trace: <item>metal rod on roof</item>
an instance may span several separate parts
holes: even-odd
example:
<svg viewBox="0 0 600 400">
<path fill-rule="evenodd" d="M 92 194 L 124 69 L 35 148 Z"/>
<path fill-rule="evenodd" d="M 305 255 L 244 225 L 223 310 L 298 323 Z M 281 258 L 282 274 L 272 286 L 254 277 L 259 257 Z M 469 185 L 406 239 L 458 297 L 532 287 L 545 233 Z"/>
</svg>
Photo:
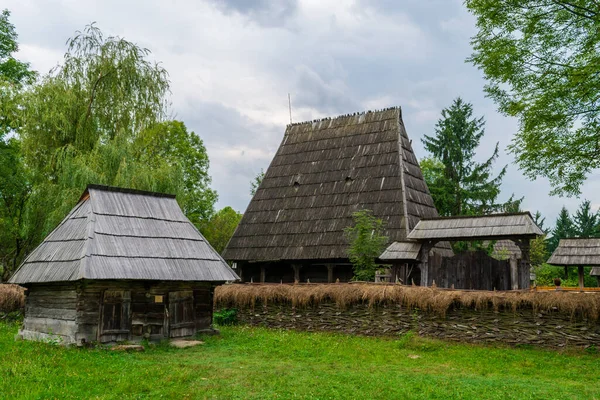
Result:
<svg viewBox="0 0 600 400">
<path fill-rule="evenodd" d="M 292 117 L 291 100 L 291 95 L 292 94 L 288 93 L 288 100 L 289 110 L 290 124 L 292 124 Z"/>
</svg>

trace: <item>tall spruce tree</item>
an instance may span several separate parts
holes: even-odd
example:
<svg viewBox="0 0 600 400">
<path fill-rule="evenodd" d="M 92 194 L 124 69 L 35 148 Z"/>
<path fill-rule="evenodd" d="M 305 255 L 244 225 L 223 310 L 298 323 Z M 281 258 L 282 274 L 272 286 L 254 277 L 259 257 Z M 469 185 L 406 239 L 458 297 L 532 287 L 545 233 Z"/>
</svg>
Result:
<svg viewBox="0 0 600 400">
<path fill-rule="evenodd" d="M 558 246 L 560 239 L 569 238 L 575 236 L 575 229 L 573 221 L 570 216 L 568 210 L 563 206 L 556 221 L 555 227 L 552 231 L 552 237 L 548 241 L 548 248 L 550 253 L 554 252 L 554 251 Z"/>
<path fill-rule="evenodd" d="M 460 97 L 453 101 L 451 106 L 442 110 L 442 118 L 437 122 L 434 136 L 425 135 L 422 141 L 426 150 L 442 164 L 436 167 L 435 162 L 431 162 L 433 168 L 439 170 L 443 168 L 442 176 L 434 170 L 431 175 L 435 177 L 435 182 L 427 182 L 429 186 L 444 187 L 443 193 L 434 192 L 434 201 L 441 215 L 474 215 L 518 209 L 520 205 L 520 199 L 515 200 L 512 196 L 507 203 L 498 203 L 497 199 L 500 193 L 500 187 L 502 179 L 506 172 L 506 166 L 494 177 L 492 171 L 493 164 L 498 157 L 499 151 L 497 143 L 491 157 L 481 164 L 474 160 L 475 153 L 485 132 L 484 128 L 485 122 L 483 117 L 478 118 L 474 117 L 472 104 L 464 102 Z"/>
<path fill-rule="evenodd" d="M 591 204 L 589 200 L 584 200 L 577 210 L 573 218 L 574 232 L 575 236 L 585 238 L 597 237 L 600 236 L 599 226 L 598 225 L 600 220 L 598 212 L 592 212 L 591 208 Z"/>
</svg>

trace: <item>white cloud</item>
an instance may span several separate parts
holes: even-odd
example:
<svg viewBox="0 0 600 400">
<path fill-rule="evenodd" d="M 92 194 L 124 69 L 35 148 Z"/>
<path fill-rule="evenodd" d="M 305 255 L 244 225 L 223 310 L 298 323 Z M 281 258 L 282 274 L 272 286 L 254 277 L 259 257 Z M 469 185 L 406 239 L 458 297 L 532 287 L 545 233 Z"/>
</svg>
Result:
<svg viewBox="0 0 600 400">
<path fill-rule="evenodd" d="M 498 115 L 494 103 L 484 97 L 481 73 L 463 60 L 470 54 L 469 37 L 475 32 L 474 19 L 465 10 L 461 0 L 408 0 L 400 2 L 393 0 L 368 1 L 306 0 L 275 2 L 269 0 L 141 1 L 106 0 L 102 2 L 65 0 L 42 2 L 30 0 L 9 0 L 7 5 L 20 37 L 21 51 L 18 55 L 43 73 L 62 60 L 66 39 L 94 20 L 106 34 L 119 35 L 150 49 L 155 60 L 161 61 L 171 75 L 173 114 L 201 136 L 209 152 L 214 186 L 220 194 L 219 206 L 231 205 L 243 211 L 249 199 L 249 183 L 259 170 L 267 167 L 281 140 L 289 120 L 287 94 L 291 92 L 294 121 L 398 105 L 402 107 L 405 124 L 418 156 L 425 155 L 419 139 L 425 134 L 432 134 L 441 109 L 459 95 L 474 105 L 475 115 L 486 115 L 487 133 L 477 157 L 488 158 L 496 142 L 500 142 L 501 154 L 496 167 L 510 164 L 503 186 L 506 196 L 513 192 L 518 196 L 525 195 L 525 208 L 540 209 L 552 222 L 563 203 L 573 209 L 580 200 L 548 197 L 549 185 L 545 180 L 529 182 L 522 176 L 505 150 L 517 128 L 515 121 Z M 600 183 L 592 178 L 584 186 L 583 196 L 594 202 Z"/>
</svg>

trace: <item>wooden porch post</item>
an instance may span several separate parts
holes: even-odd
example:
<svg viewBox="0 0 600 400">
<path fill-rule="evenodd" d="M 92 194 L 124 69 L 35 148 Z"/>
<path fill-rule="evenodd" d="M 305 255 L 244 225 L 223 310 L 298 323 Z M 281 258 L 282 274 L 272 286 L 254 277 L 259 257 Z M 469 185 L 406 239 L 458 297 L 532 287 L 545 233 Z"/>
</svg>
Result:
<svg viewBox="0 0 600 400">
<path fill-rule="evenodd" d="M 421 279 L 420 286 L 425 286 L 425 287 L 429 285 L 429 254 L 430 250 L 435 246 L 435 242 L 431 242 L 429 243 L 423 243 L 421 247 L 421 256 L 420 260 L 421 260 L 420 266 L 421 272 Z"/>
<path fill-rule="evenodd" d="M 526 267 L 524 272 L 527 276 L 526 281 L 524 278 L 524 285 L 517 284 L 519 289 L 525 289 L 530 287 L 530 281 L 529 277 L 531 273 L 530 254 L 530 239 L 522 239 L 520 240 L 514 240 L 515 244 L 520 248 L 522 254 L 521 257 L 522 263 L 524 263 Z M 518 272 L 517 274 L 517 283 L 518 281 Z"/>
<path fill-rule="evenodd" d="M 510 266 L 511 286 L 512 290 L 516 290 L 519 289 L 518 272 L 518 261 L 515 255 L 513 253 L 510 258 L 509 263 L 510 261 Z"/>
<path fill-rule="evenodd" d="M 265 282 L 266 276 L 266 268 L 264 264 L 260 266 L 260 282 L 263 283 Z"/>
<path fill-rule="evenodd" d="M 584 289 L 584 266 L 579 264 L 578 269 L 579 285 L 580 291 L 583 291 Z"/>
<path fill-rule="evenodd" d="M 294 270 L 294 283 L 299 283 L 300 281 L 300 271 L 301 265 L 293 264 L 292 267 Z"/>
<path fill-rule="evenodd" d="M 328 273 L 328 283 L 332 283 L 333 281 L 333 270 L 334 266 L 333 264 L 329 264 L 327 265 Z"/>
</svg>

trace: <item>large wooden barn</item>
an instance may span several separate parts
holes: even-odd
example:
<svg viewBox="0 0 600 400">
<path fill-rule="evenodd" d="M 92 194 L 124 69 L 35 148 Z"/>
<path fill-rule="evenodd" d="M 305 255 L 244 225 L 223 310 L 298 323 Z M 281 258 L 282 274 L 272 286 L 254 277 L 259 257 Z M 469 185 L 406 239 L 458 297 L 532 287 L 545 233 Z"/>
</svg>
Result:
<svg viewBox="0 0 600 400">
<path fill-rule="evenodd" d="M 343 230 L 353 224 L 352 213 L 366 208 L 385 222 L 385 234 L 390 242 L 403 241 L 421 218 L 438 216 L 403 124 L 400 107 L 384 110 L 288 125 L 282 142 L 224 253 L 224 258 L 235 263 L 242 281 L 267 282 L 321 282 L 348 281 L 354 275 L 347 254 L 348 244 Z"/>
<path fill-rule="evenodd" d="M 66 344 L 81 344 L 87 342 L 108 342 L 185 337 L 210 328 L 212 321 L 212 301 L 214 287 L 227 281 L 238 280 L 237 276 L 214 250 L 185 216 L 172 195 L 91 185 L 87 188 L 77 205 L 61 223 L 26 259 L 9 281 L 27 287 L 24 326 L 19 333 L 23 339 L 40 340 L 56 337 Z"/>
</svg>

